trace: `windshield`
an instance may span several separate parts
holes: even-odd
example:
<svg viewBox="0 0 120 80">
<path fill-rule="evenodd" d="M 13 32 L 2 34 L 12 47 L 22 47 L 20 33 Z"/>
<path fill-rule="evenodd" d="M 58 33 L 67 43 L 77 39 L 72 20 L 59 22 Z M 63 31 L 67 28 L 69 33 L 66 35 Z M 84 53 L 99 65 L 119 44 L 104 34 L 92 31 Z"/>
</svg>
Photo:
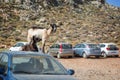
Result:
<svg viewBox="0 0 120 80">
<path fill-rule="evenodd" d="M 40 56 L 26 55 L 28 56 L 24 55 L 17 55 L 19 56 L 14 56 L 12 59 L 12 68 L 13 68 L 12 70 L 14 74 L 24 74 L 22 73 L 27 74 L 42 74 L 57 75 L 64 75 L 68 73 L 66 73 L 66 69 L 64 69 L 64 67 L 55 60 L 50 57 Z"/>
</svg>

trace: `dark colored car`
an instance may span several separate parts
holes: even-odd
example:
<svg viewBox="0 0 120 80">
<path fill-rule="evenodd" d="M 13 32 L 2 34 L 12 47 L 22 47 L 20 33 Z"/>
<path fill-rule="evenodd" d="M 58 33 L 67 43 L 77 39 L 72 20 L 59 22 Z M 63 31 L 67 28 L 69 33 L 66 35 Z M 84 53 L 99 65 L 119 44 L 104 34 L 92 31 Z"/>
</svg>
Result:
<svg viewBox="0 0 120 80">
<path fill-rule="evenodd" d="M 69 76 L 74 74 L 74 70 L 68 70 L 63 67 L 59 62 L 52 57 L 48 55 L 38 52 L 31 52 L 15 51 L 4 51 L 6 52 L 1 52 L 0 55 L 0 80 L 77 80 L 71 76 Z"/>
<path fill-rule="evenodd" d="M 66 57 L 74 57 L 74 52 L 72 48 L 72 44 L 66 43 L 55 43 L 57 44 L 53 44 L 50 48 L 49 47 L 48 54 L 53 56 L 57 56 L 57 58 Z"/>
<path fill-rule="evenodd" d="M 101 51 L 100 47 L 96 44 L 92 43 L 82 43 L 75 45 L 74 49 L 73 47 L 75 55 L 78 55 L 83 57 L 84 58 L 88 58 L 90 56 L 100 57 L 101 55 Z"/>
</svg>

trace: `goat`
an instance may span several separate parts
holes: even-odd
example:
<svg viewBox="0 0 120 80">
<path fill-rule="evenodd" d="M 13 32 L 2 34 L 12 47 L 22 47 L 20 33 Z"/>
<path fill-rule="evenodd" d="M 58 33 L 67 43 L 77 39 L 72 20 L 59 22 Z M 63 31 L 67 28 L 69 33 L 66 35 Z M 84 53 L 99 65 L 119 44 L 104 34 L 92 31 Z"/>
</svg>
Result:
<svg viewBox="0 0 120 80">
<path fill-rule="evenodd" d="M 36 36 L 33 36 L 32 39 L 32 41 L 26 45 L 22 47 L 21 51 L 37 51 L 38 52 L 39 51 L 37 45 L 38 40 L 34 37 Z"/>
<path fill-rule="evenodd" d="M 38 27 L 34 26 L 28 30 L 27 40 L 29 44 L 30 42 L 31 44 L 32 38 L 34 35 L 36 39 L 36 41 L 40 42 L 38 41 L 42 41 L 42 49 L 41 47 L 43 54 L 45 52 L 44 49 L 47 38 L 49 37 L 51 33 L 56 32 L 57 26 L 56 24 L 50 24 L 51 27 L 48 29 Z"/>
</svg>

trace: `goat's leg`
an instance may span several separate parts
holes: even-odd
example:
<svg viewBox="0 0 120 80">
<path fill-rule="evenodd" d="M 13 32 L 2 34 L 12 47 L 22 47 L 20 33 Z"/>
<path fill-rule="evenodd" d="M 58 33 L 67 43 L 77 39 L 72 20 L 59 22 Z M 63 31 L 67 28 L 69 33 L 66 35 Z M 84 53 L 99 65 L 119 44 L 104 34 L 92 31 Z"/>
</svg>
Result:
<svg viewBox="0 0 120 80">
<path fill-rule="evenodd" d="M 32 40 L 32 39 L 28 34 L 27 39 L 28 43 L 31 44 Z"/>
<path fill-rule="evenodd" d="M 45 48 L 44 50 L 45 46 L 45 41 L 42 41 L 42 52 L 45 53 Z"/>
</svg>

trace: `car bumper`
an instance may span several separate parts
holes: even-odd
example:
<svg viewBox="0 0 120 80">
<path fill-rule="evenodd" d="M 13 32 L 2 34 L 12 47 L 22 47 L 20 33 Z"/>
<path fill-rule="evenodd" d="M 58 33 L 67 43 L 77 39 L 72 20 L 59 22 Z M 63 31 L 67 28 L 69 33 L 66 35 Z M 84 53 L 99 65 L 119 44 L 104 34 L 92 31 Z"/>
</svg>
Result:
<svg viewBox="0 0 120 80">
<path fill-rule="evenodd" d="M 59 53 L 61 57 L 65 57 L 74 56 L 74 53 Z"/>
<path fill-rule="evenodd" d="M 88 52 L 87 55 L 90 56 L 101 56 L 101 52 Z"/>
<path fill-rule="evenodd" d="M 56 53 L 47 53 L 52 56 L 57 56 L 58 54 L 62 57 L 65 57 L 74 56 L 74 52 L 69 52 L 63 53 L 60 52 Z"/>
<path fill-rule="evenodd" d="M 119 55 L 119 51 L 110 51 L 106 52 L 107 56 L 118 55 Z"/>
</svg>

